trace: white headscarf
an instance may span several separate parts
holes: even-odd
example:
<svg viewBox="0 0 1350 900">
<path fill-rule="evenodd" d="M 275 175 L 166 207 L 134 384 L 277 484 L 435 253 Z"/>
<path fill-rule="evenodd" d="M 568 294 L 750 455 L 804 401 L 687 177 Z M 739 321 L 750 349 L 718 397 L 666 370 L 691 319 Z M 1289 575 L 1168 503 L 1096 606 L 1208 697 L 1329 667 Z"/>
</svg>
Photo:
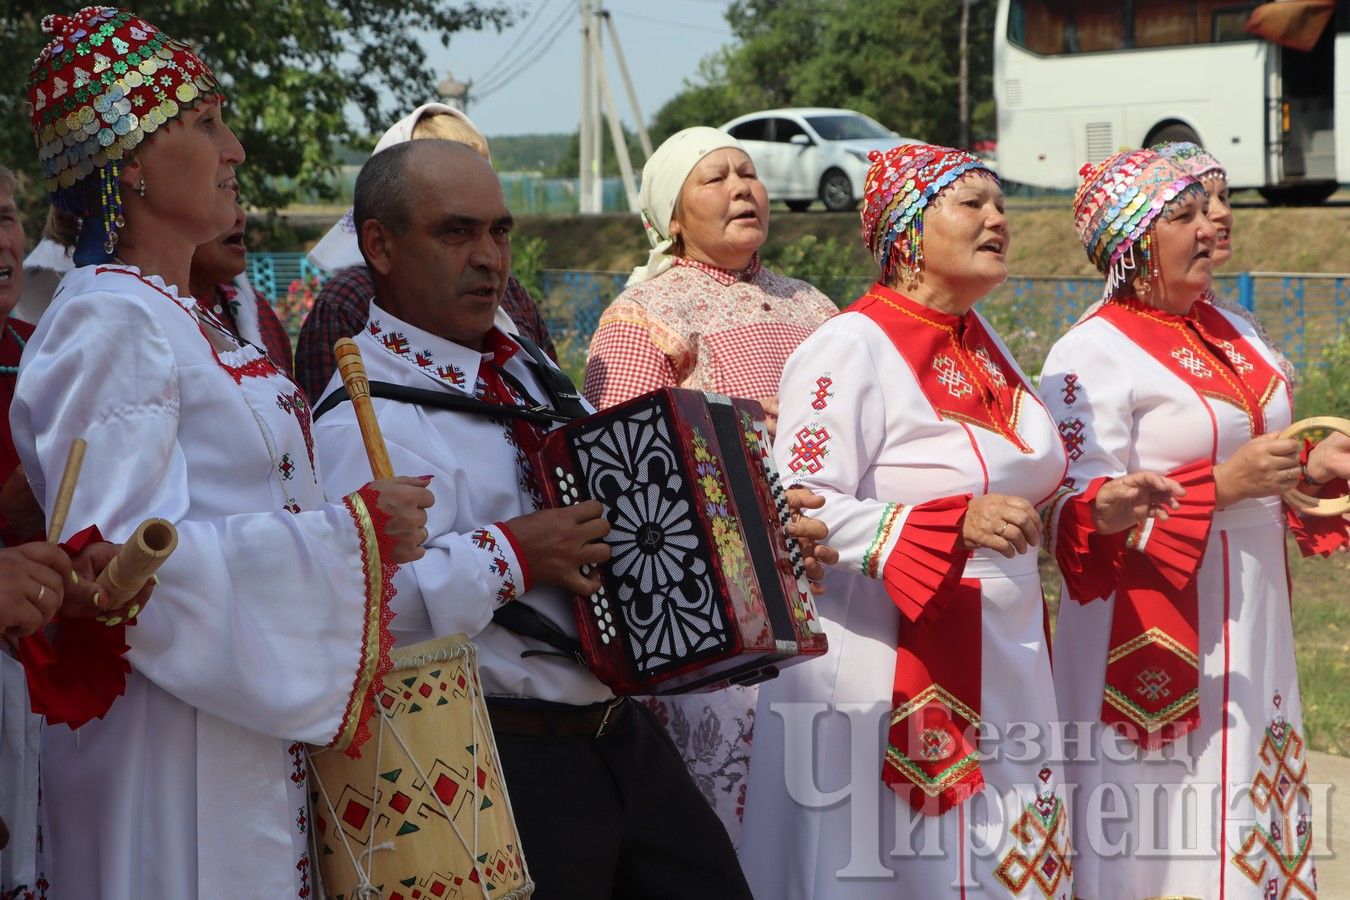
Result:
<svg viewBox="0 0 1350 900">
<path fill-rule="evenodd" d="M 639 204 L 644 227 L 652 247 L 646 265 L 635 267 L 626 285 L 631 286 L 656 277 L 673 265 L 670 225 L 681 190 L 689 175 L 701 159 L 719 149 L 732 148 L 744 151 L 743 145 L 729 134 L 711 127 L 695 126 L 675 133 L 656 149 L 643 168 Z"/>
<path fill-rule="evenodd" d="M 311 262 L 333 273 L 357 265 L 365 264 L 358 245 L 353 216 L 353 212 L 350 208 L 343 216 L 307 254 Z M 400 120 L 383 135 L 375 147 L 372 155 L 395 145 L 412 140 L 414 127 L 425 116 L 439 114 L 451 115 L 477 130 L 467 115 L 456 108 L 440 103 L 429 103 L 418 107 L 411 113 Z"/>
</svg>

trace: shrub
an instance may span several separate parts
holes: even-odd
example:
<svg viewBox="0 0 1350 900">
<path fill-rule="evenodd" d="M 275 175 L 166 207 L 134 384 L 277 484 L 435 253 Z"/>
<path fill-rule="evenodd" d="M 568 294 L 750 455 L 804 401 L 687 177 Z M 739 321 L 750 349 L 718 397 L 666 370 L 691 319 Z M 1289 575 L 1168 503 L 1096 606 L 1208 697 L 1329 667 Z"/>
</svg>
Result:
<svg viewBox="0 0 1350 900">
<path fill-rule="evenodd" d="M 1322 416 L 1337 416 L 1350 419 L 1350 389 L 1346 389 L 1350 381 L 1350 331 L 1343 331 L 1337 338 L 1324 346 L 1320 357 L 1304 365 L 1296 392 L 1297 417 Z"/>
</svg>

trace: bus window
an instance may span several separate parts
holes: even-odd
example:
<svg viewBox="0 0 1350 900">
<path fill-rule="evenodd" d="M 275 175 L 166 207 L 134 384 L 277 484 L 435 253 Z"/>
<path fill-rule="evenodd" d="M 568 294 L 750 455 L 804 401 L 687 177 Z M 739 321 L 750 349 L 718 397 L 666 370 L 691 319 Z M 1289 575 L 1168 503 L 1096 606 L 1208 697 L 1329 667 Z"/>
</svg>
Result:
<svg viewBox="0 0 1350 900">
<path fill-rule="evenodd" d="M 1134 0 L 1133 45 L 1140 48 L 1162 46 L 1195 44 L 1209 39 L 1209 28 L 1200 29 L 1195 3 L 1178 3 L 1173 0 Z"/>
<path fill-rule="evenodd" d="M 1125 7 L 1093 0 L 1011 0 L 1008 18 L 1008 39 L 1034 53 L 1045 55 L 1116 50 L 1126 46 Z"/>
</svg>

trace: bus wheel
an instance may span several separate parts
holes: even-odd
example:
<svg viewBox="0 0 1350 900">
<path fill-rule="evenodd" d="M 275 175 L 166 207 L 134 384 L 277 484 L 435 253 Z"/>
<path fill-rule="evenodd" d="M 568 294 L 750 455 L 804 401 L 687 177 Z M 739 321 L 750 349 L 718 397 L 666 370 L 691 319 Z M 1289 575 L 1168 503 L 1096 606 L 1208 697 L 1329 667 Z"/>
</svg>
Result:
<svg viewBox="0 0 1350 900">
<path fill-rule="evenodd" d="M 1276 206 L 1309 206 L 1322 203 L 1338 189 L 1337 181 L 1329 180 L 1267 186 L 1259 188 L 1259 192 L 1268 204 Z"/>
<path fill-rule="evenodd" d="M 1161 143 L 1176 142 L 1188 142 L 1200 145 L 1200 139 L 1193 129 L 1182 123 L 1172 122 L 1155 129 L 1145 142 L 1145 147 L 1151 147 Z"/>
<path fill-rule="evenodd" d="M 812 202 L 811 200 L 789 200 L 785 202 L 788 209 L 793 212 L 804 212 L 809 208 Z"/>
<path fill-rule="evenodd" d="M 854 209 L 857 202 L 852 195 L 852 186 L 847 175 L 838 169 L 831 169 L 825 173 L 821 180 L 819 193 L 822 203 L 829 212 L 846 212 Z"/>
</svg>

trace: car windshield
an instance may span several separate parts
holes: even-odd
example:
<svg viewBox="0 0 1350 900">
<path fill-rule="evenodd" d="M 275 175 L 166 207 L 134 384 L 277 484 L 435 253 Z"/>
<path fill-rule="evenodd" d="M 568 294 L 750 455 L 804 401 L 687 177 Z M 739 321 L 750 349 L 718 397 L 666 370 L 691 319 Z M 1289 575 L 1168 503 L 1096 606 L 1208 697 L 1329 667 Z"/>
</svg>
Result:
<svg viewBox="0 0 1350 900">
<path fill-rule="evenodd" d="M 822 139 L 829 141 L 882 139 L 893 137 L 891 133 L 877 123 L 861 115 L 821 115 L 804 117 Z"/>
</svg>

